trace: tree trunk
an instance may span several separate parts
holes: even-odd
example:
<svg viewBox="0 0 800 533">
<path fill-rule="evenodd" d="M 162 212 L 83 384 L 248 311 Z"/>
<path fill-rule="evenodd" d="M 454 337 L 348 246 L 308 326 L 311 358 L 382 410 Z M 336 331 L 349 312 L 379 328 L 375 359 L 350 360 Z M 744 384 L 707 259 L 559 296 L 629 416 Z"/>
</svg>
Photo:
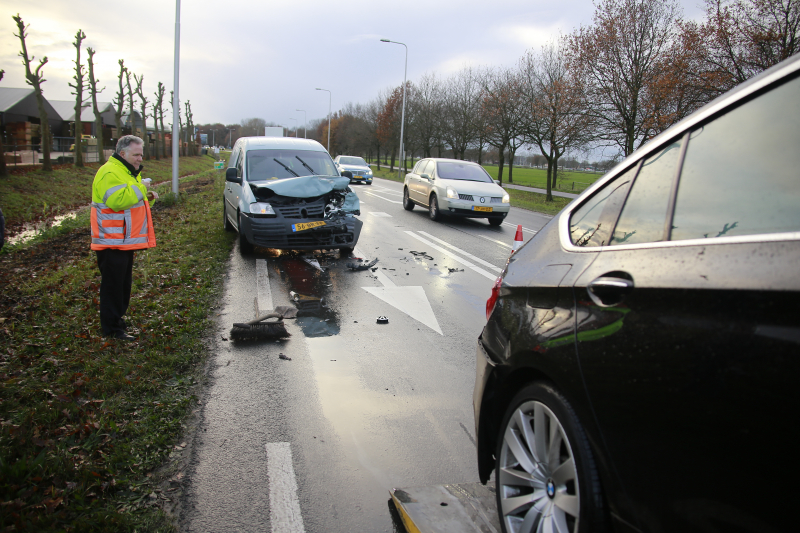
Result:
<svg viewBox="0 0 800 533">
<path fill-rule="evenodd" d="M 376 150 L 376 158 L 377 170 L 380 171 L 381 169 L 380 164 L 381 166 L 380 153 L 380 146 L 378 146 Z"/>
<path fill-rule="evenodd" d="M 509 160 L 508 175 L 508 183 L 513 183 L 513 166 L 516 149 L 512 151 L 511 150 L 509 154 L 510 158 Z"/>
<path fill-rule="evenodd" d="M 391 158 L 390 171 L 394 171 L 395 170 L 394 168 L 396 156 L 396 148 L 394 148 L 391 153 Z"/>
<path fill-rule="evenodd" d="M 505 160 L 504 155 L 505 157 L 504 151 L 505 153 L 505 146 L 499 147 L 499 159 L 498 180 L 502 185 L 502 179 Z"/>
</svg>

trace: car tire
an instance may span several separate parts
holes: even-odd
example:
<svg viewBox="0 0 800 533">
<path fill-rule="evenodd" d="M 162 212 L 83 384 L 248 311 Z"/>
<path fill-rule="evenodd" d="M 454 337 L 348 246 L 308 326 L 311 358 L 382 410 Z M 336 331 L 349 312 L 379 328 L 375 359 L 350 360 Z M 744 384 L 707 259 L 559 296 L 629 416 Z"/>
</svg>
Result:
<svg viewBox="0 0 800 533">
<path fill-rule="evenodd" d="M 403 205 L 404 209 L 408 211 L 412 211 L 415 206 L 414 202 L 409 198 L 408 188 L 404 188 L 403 195 Z"/>
<path fill-rule="evenodd" d="M 504 217 L 492 217 L 487 219 L 489 220 L 488 221 L 491 226 L 495 226 L 496 227 L 501 225 L 504 219 Z"/>
<path fill-rule="evenodd" d="M 226 202 L 224 196 L 223 199 L 223 226 L 225 231 L 230 232 L 234 231 L 235 228 L 233 226 L 227 216 L 226 206 Z"/>
<path fill-rule="evenodd" d="M 248 256 L 254 253 L 254 245 L 250 243 L 243 231 L 242 218 L 241 214 L 239 214 L 238 219 L 238 235 L 239 251 L 242 256 Z"/>
<path fill-rule="evenodd" d="M 437 198 L 435 193 L 430 196 L 429 207 L 429 218 L 433 221 L 437 221 L 441 220 L 442 216 L 440 212 Z"/>
<path fill-rule="evenodd" d="M 372 182 L 370 181 L 365 183 L 367 184 L 365 185 L 372 185 Z"/>
<path fill-rule="evenodd" d="M 495 471 L 497 507 L 502 529 L 506 533 L 525 533 L 537 531 L 567 531 L 577 533 L 606 531 L 607 524 L 599 478 L 587 437 L 571 405 L 556 389 L 545 383 L 533 383 L 521 390 L 509 404 L 498 436 Z M 559 449 L 558 458 L 552 451 L 554 443 Z"/>
</svg>

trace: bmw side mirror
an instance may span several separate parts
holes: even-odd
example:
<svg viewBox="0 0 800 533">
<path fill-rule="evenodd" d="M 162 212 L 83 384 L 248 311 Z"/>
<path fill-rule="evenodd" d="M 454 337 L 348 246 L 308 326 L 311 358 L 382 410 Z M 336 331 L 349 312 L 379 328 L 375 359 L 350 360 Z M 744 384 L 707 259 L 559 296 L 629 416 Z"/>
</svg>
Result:
<svg viewBox="0 0 800 533">
<path fill-rule="evenodd" d="M 237 175 L 237 169 L 234 167 L 229 167 L 226 171 L 226 181 L 235 183 L 242 184 L 242 178 Z"/>
</svg>

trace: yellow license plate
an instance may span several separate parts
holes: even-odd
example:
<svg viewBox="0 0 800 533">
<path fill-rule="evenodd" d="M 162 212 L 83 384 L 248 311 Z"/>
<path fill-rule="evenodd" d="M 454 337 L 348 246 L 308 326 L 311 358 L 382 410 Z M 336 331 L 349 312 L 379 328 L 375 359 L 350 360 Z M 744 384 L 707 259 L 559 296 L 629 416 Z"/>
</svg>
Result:
<svg viewBox="0 0 800 533">
<path fill-rule="evenodd" d="M 473 206 L 473 210 L 475 211 L 486 212 L 492 212 L 493 210 L 493 208 L 491 207 L 475 206 Z"/>
<path fill-rule="evenodd" d="M 354 175 L 353 178 L 356 179 L 363 179 L 363 176 L 359 175 Z"/>
<path fill-rule="evenodd" d="M 322 221 L 318 221 L 314 222 L 304 223 L 292 224 L 292 231 L 295 232 L 303 231 L 317 227 L 326 225 L 326 222 Z"/>
</svg>

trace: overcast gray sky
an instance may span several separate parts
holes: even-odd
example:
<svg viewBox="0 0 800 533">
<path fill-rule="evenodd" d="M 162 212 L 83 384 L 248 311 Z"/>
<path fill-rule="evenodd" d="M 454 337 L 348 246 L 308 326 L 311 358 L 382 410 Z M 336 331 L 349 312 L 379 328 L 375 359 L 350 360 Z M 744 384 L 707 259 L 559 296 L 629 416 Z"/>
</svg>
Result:
<svg viewBox="0 0 800 533">
<path fill-rule="evenodd" d="M 367 103 L 383 89 L 402 84 L 404 47 L 379 42 L 382 37 L 408 44 L 408 79 L 415 81 L 428 71 L 444 77 L 466 65 L 481 66 L 513 65 L 529 49 L 591 21 L 594 10 L 591 0 L 537 0 L 455 1 L 407 0 L 393 3 L 371 0 L 268 2 L 237 0 L 183 0 L 181 7 L 181 37 L 180 98 L 191 101 L 195 123 L 237 123 L 244 118 L 255 117 L 292 127 L 304 117 L 295 109 L 305 109 L 309 120 L 328 116 L 328 94 L 314 89 L 319 87 L 331 90 L 334 112 L 348 102 Z M 111 101 L 117 88 L 118 59 L 123 58 L 132 72 L 143 74 L 146 92 L 152 95 L 159 80 L 172 90 L 175 13 L 175 0 L 139 0 L 128 3 L 93 0 L 5 0 L 0 21 L 0 68 L 6 71 L 2 87 L 26 87 L 13 15 L 19 13 L 30 27 L 27 42 L 29 53 L 39 58 L 47 55 L 45 97 L 56 100 L 72 100 L 68 83 L 74 73 L 75 48 L 71 45 L 79 27 L 88 35 L 83 44 L 95 48 L 96 74 L 106 88 L 100 100 Z M 702 0 L 681 0 L 685 18 L 702 18 Z"/>
</svg>

